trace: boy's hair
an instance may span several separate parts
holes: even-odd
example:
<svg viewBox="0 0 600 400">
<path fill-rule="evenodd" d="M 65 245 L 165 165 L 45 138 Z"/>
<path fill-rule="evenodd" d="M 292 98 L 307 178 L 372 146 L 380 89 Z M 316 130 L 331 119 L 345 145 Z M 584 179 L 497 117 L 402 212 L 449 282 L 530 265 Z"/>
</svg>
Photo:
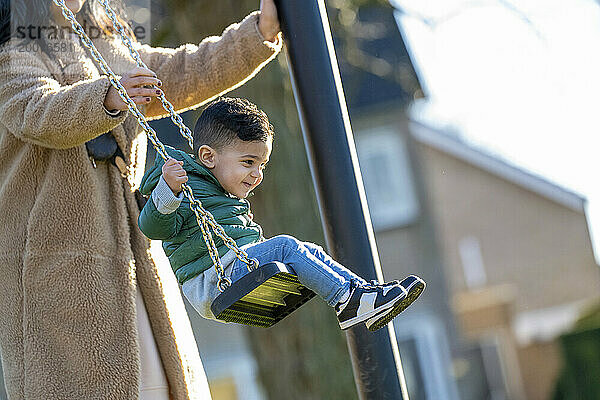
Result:
<svg viewBox="0 0 600 400">
<path fill-rule="evenodd" d="M 194 148 L 194 154 L 197 154 L 199 148 L 204 144 L 218 150 L 238 139 L 245 141 L 266 141 L 273 138 L 273 128 L 264 112 L 248 100 L 240 98 L 231 98 L 223 97 L 209 104 L 204 110 L 197 121 L 193 132 Z"/>
</svg>

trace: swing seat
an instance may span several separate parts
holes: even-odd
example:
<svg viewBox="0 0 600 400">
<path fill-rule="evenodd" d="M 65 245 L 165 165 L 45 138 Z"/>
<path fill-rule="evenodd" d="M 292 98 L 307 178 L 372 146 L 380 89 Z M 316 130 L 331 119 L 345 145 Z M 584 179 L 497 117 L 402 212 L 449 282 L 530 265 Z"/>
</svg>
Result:
<svg viewBox="0 0 600 400">
<path fill-rule="evenodd" d="M 313 297 L 315 293 L 301 284 L 295 274 L 284 264 L 280 262 L 272 262 L 263 265 L 234 282 L 215 299 L 211 306 L 211 310 L 217 319 L 227 322 L 233 322 L 241 324 L 267 328 L 275 324 L 290 314 Z"/>
</svg>

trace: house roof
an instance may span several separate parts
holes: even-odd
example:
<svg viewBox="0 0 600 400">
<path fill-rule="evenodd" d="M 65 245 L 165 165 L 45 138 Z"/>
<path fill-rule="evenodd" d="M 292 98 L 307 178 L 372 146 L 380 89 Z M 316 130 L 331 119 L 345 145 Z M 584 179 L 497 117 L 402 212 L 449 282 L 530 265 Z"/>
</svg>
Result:
<svg viewBox="0 0 600 400">
<path fill-rule="evenodd" d="M 457 135 L 451 134 L 415 121 L 410 121 L 409 125 L 412 136 L 419 142 L 429 146 L 482 169 L 497 176 L 538 194 L 573 210 L 584 213 L 586 200 L 583 196 L 551 182 L 544 178 L 516 166 L 495 155 L 489 153 L 466 142 Z"/>
<path fill-rule="evenodd" d="M 394 16 L 394 9 L 389 6 L 373 5 L 359 7 L 354 25 L 345 29 L 339 24 L 332 24 L 332 32 L 347 104 L 351 112 L 374 107 L 388 103 L 400 104 L 404 106 L 410 103 L 414 98 L 423 97 L 421 85 Z"/>
</svg>

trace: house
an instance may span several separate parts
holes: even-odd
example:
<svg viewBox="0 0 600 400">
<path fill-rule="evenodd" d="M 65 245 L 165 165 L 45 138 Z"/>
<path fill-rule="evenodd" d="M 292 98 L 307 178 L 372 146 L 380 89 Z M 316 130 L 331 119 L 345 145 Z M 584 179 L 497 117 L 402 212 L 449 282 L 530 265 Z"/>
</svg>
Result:
<svg viewBox="0 0 600 400">
<path fill-rule="evenodd" d="M 418 270 L 429 283 L 428 292 L 440 290 L 446 294 L 452 321 L 444 321 L 443 306 L 421 302 L 408 310 L 406 318 L 398 318 L 394 324 L 399 337 L 402 359 L 413 371 L 405 369 L 410 386 L 411 375 L 422 392 L 410 398 L 451 398 L 440 389 L 451 390 L 452 384 L 440 378 L 443 370 L 431 360 L 437 357 L 443 366 L 451 365 L 460 399 L 502 398 L 538 400 L 550 398 L 562 361 L 556 337 L 569 329 L 584 309 L 600 300 L 600 270 L 595 260 L 586 219 L 584 198 L 468 144 L 458 137 L 406 119 L 398 112 L 368 113 L 353 120 L 359 156 L 384 273 L 392 279 Z M 416 344 L 412 350 L 418 361 L 403 353 L 403 342 Z M 435 293 L 436 302 L 445 296 Z"/>
</svg>

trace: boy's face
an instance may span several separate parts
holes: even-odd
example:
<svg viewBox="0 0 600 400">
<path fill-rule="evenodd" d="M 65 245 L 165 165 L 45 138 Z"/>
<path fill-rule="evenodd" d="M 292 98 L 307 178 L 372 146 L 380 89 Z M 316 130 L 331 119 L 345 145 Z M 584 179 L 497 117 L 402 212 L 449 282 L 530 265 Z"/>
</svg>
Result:
<svg viewBox="0 0 600 400">
<path fill-rule="evenodd" d="M 213 174 L 227 192 L 237 197 L 242 199 L 247 197 L 249 193 L 261 183 L 263 179 L 263 171 L 269 159 L 272 148 L 272 140 L 270 137 L 266 142 L 260 141 L 254 141 L 248 142 L 237 139 L 232 143 L 216 151 L 207 145 L 201 146 L 198 152 L 198 158 Z"/>
</svg>

